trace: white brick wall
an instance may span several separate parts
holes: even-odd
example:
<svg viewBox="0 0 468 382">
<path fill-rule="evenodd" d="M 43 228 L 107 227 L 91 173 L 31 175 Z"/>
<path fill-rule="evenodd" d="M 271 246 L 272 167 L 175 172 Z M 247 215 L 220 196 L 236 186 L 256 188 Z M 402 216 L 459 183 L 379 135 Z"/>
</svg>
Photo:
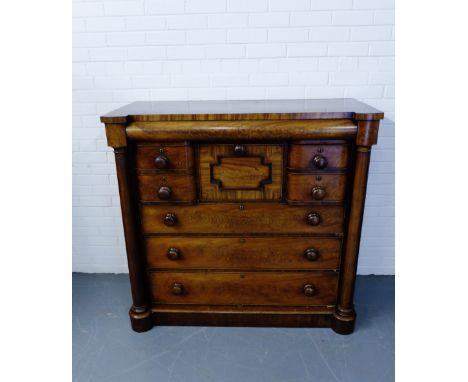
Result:
<svg viewBox="0 0 468 382">
<path fill-rule="evenodd" d="M 136 100 L 313 98 L 353 97 L 384 110 L 386 118 L 382 123 L 379 143 L 373 151 L 358 273 L 394 274 L 394 61 L 394 0 L 166 0 L 96 1 L 74 0 L 73 5 L 73 171 L 74 177 L 73 270 L 87 272 L 127 272 L 122 226 L 112 150 L 106 146 L 104 128 L 99 121 L 99 115 Z"/>
</svg>

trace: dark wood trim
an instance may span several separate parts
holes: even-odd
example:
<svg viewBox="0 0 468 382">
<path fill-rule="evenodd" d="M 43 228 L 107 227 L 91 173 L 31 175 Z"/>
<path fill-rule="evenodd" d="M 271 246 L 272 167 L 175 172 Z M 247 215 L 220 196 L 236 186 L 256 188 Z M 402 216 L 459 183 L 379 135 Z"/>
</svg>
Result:
<svg viewBox="0 0 468 382">
<path fill-rule="evenodd" d="M 129 313 L 133 329 L 137 331 L 145 331 L 151 329 L 152 325 L 149 307 L 148 292 L 146 286 L 146 280 L 144 260 L 140 249 L 138 233 L 139 229 L 133 204 L 136 199 L 132 193 L 134 189 L 131 179 L 131 171 L 129 163 L 128 152 L 127 148 L 116 148 L 114 151 L 120 198 L 121 209 L 123 222 L 131 289 L 133 303 Z"/>
<path fill-rule="evenodd" d="M 311 167 L 312 168 L 294 168 L 288 167 L 286 168 L 288 173 L 307 174 L 313 175 L 330 174 L 340 175 L 349 173 L 349 169 L 347 168 L 329 168 L 322 170 L 318 170 Z"/>
<path fill-rule="evenodd" d="M 356 316 L 354 308 L 353 299 L 357 267 L 365 200 L 367 184 L 368 171 L 370 160 L 370 147 L 364 146 L 356 146 L 355 152 L 354 173 L 354 177 L 352 189 L 352 197 L 349 209 L 348 224 L 345 236 L 345 245 L 340 276 L 338 302 L 333 320 L 333 329 L 341 334 L 350 334 L 354 329 L 354 324 Z"/>
<path fill-rule="evenodd" d="M 276 313 L 264 312 L 253 313 L 227 312 L 212 312 L 208 311 L 204 312 L 174 311 L 161 311 L 155 308 L 152 315 L 154 325 L 204 326 L 246 327 L 320 327 L 325 328 L 331 326 L 332 317 L 331 313 L 303 313 L 280 312 Z"/>
<path fill-rule="evenodd" d="M 195 233 L 191 232 L 177 233 L 167 233 L 150 232 L 141 234 L 145 237 L 162 236 L 172 237 L 182 236 L 205 237 L 212 237 L 210 236 L 219 237 L 270 237 L 273 235 L 271 233 L 241 233 L 243 234 L 235 233 L 222 233 L 224 234 L 216 233 Z M 276 237 L 312 237 L 321 238 L 319 237 L 328 238 L 343 238 L 345 234 L 339 233 L 276 233 L 274 235 Z"/>
</svg>

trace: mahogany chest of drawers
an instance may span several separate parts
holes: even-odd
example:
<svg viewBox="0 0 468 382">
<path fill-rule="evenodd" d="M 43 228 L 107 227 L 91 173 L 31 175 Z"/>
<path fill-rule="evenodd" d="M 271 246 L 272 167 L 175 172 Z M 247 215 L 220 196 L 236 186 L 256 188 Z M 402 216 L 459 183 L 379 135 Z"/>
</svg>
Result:
<svg viewBox="0 0 468 382">
<path fill-rule="evenodd" d="M 130 312 L 131 327 L 138 332 L 149 330 L 153 325 L 288 326 L 330 327 L 338 333 L 347 334 L 353 331 L 356 314 L 352 304 L 371 148 L 377 141 L 379 122 L 384 113 L 352 99 L 322 100 L 155 102 L 136 102 L 101 117 L 105 124 L 108 144 L 114 148 L 133 302 Z"/>
</svg>

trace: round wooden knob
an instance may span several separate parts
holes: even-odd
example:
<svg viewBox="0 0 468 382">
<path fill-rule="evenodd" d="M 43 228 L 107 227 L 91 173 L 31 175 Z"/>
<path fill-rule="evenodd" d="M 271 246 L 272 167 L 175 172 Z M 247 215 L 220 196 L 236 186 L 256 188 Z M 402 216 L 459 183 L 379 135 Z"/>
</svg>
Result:
<svg viewBox="0 0 468 382">
<path fill-rule="evenodd" d="M 154 163 L 157 168 L 160 169 L 166 169 L 169 165 L 169 160 L 166 156 L 161 154 L 154 159 Z"/>
<path fill-rule="evenodd" d="M 182 257 L 179 249 L 175 248 L 170 248 L 167 253 L 167 256 L 170 260 L 175 261 L 181 259 L 181 257 Z"/>
<path fill-rule="evenodd" d="M 163 200 L 168 200 L 172 196 L 172 192 L 171 188 L 166 186 L 163 186 L 159 188 L 158 193 L 158 197 Z"/>
<path fill-rule="evenodd" d="M 183 285 L 184 284 L 179 283 L 175 282 L 177 283 L 173 283 L 171 287 L 172 293 L 175 295 L 181 295 L 185 293 L 185 289 Z"/>
<path fill-rule="evenodd" d="M 313 213 L 309 213 L 306 218 L 307 223 L 313 226 L 316 226 L 320 224 L 321 220 L 320 216 L 318 213 L 312 212 Z"/>
<path fill-rule="evenodd" d="M 324 156 L 317 154 L 319 155 L 315 155 L 312 160 L 312 164 L 318 169 L 322 169 L 326 168 L 328 164 L 328 160 Z"/>
<path fill-rule="evenodd" d="M 173 213 L 166 213 L 166 214 L 164 217 L 164 224 L 167 226 L 174 226 L 177 222 L 178 221 L 177 216 Z"/>
<path fill-rule="evenodd" d="M 318 260 L 319 254 L 319 253 L 316 249 L 312 248 L 307 248 L 304 253 L 305 258 L 310 261 L 314 261 Z"/>
<path fill-rule="evenodd" d="M 314 285 L 312 284 L 306 284 L 305 286 L 304 284 L 303 291 L 304 295 L 309 297 L 315 295 L 317 291 Z"/>
<path fill-rule="evenodd" d="M 242 156 L 246 154 L 246 147 L 243 145 L 237 145 L 234 147 L 234 151 L 235 155 L 240 156 Z"/>
<path fill-rule="evenodd" d="M 319 186 L 313 188 L 311 193 L 314 200 L 322 200 L 326 196 L 326 192 L 325 189 Z"/>
</svg>

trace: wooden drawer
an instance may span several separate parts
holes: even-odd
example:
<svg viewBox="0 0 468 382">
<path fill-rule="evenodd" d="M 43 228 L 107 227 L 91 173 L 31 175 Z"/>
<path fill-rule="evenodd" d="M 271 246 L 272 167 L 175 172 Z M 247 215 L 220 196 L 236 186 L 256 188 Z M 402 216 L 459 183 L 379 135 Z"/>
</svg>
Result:
<svg viewBox="0 0 468 382">
<path fill-rule="evenodd" d="M 206 201 L 230 201 L 281 200 L 282 192 L 283 156 L 283 145 L 263 144 L 212 144 L 210 145 L 200 145 L 199 152 L 200 163 L 199 168 L 201 200 Z"/>
<path fill-rule="evenodd" d="M 341 244 L 341 239 L 333 238 L 290 237 L 174 237 L 149 237 L 145 239 L 147 265 L 152 268 L 180 269 L 197 268 L 205 268 L 218 269 L 222 268 L 251 269 L 335 269 L 339 268 Z"/>
<path fill-rule="evenodd" d="M 330 305 L 335 304 L 338 284 L 338 274 L 333 272 L 231 272 L 199 271 L 197 272 L 153 272 L 149 273 L 150 281 L 150 288 L 153 301 L 157 303 L 183 304 L 256 305 Z"/>
<path fill-rule="evenodd" d="M 331 144 L 327 143 L 319 144 L 304 144 L 292 143 L 290 146 L 288 167 L 294 169 L 308 169 L 312 171 L 324 171 L 336 169 L 343 169 L 348 166 L 350 151 L 349 144 Z"/>
<path fill-rule="evenodd" d="M 225 204 L 202 204 L 191 206 L 141 205 L 141 219 L 144 232 L 149 233 L 229 233 L 233 234 L 246 233 L 341 233 L 343 221 L 343 208 L 339 206 L 290 206 L 283 204 L 254 203 L 238 204 L 233 203 Z M 171 226 L 164 224 L 173 222 L 175 217 L 177 222 Z M 308 217 L 312 223 L 319 223 L 313 226 L 307 222 Z"/>
<path fill-rule="evenodd" d="M 150 144 L 138 144 L 136 154 L 136 167 L 141 170 L 171 171 L 174 170 L 193 171 L 193 150 L 190 145 L 183 143 L 152 143 Z"/>
<path fill-rule="evenodd" d="M 288 173 L 288 191 L 287 196 L 288 202 L 340 202 L 344 201 L 346 193 L 346 174 L 320 174 L 320 175 L 293 173 Z"/>
<path fill-rule="evenodd" d="M 178 201 L 193 202 L 196 198 L 196 189 L 193 175 L 175 174 L 170 174 L 148 175 L 144 175 L 138 175 L 138 185 L 140 201 L 149 202 L 171 202 Z"/>
</svg>

